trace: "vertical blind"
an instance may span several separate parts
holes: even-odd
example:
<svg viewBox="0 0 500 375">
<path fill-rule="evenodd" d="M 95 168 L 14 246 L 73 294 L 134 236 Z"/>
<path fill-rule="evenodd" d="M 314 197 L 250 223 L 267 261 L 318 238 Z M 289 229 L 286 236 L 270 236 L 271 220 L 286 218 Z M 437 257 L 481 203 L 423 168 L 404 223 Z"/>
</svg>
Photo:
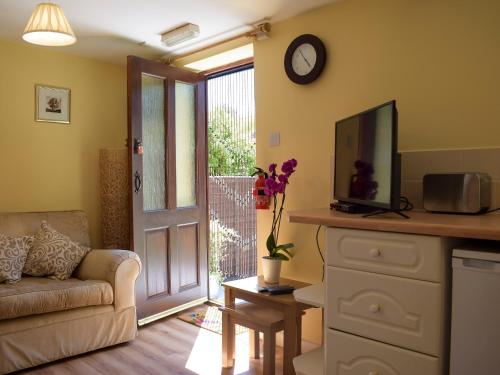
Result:
<svg viewBox="0 0 500 375">
<path fill-rule="evenodd" d="M 254 76 L 253 65 L 210 77 L 207 86 L 208 120 L 209 184 L 210 248 L 210 275 L 221 281 L 247 277 L 256 275 L 256 216 L 252 194 L 252 190 L 254 179 L 250 176 L 255 165 L 255 121 Z"/>
</svg>

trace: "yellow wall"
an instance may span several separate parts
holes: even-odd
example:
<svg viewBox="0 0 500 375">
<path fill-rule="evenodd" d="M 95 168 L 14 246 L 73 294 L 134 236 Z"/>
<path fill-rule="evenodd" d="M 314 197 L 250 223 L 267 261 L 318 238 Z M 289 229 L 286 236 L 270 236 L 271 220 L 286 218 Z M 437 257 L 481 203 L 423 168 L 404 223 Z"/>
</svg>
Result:
<svg viewBox="0 0 500 375">
<path fill-rule="evenodd" d="M 10 44 L 0 40 L 0 211 L 33 211 L 83 209 L 89 215 L 92 243 L 100 246 L 100 220 L 98 152 L 100 148 L 115 147 L 124 147 L 127 131 L 126 68 L 25 44 Z M 34 121 L 35 83 L 71 88 L 71 124 L 38 123 Z"/>
<path fill-rule="evenodd" d="M 326 207 L 330 202 L 330 156 L 333 152 L 333 131 L 335 121 L 389 100 L 396 99 L 399 111 L 399 146 L 400 150 L 500 146 L 500 112 L 498 103 L 500 86 L 500 3 L 496 0 L 467 1 L 447 0 L 344 0 L 274 25 L 270 40 L 255 43 L 257 150 L 258 165 L 266 166 L 270 161 L 281 161 L 294 156 L 298 161 L 298 170 L 288 189 L 287 210 L 314 207 Z M 290 82 L 283 71 L 283 57 L 288 44 L 297 36 L 304 33 L 314 33 L 327 45 L 328 61 L 323 75 L 314 84 L 299 86 Z M 321 262 L 316 253 L 314 239 L 316 227 L 297 224 L 285 224 L 280 242 L 291 241 L 297 245 L 297 256 L 284 266 L 284 275 L 315 283 L 321 279 Z M 265 212 L 258 215 L 258 240 L 260 256 L 265 252 L 264 242 L 270 222 L 270 212 Z M 305 337 L 316 341 L 319 336 L 319 313 L 306 326 Z M 282 145 L 272 148 L 267 145 L 270 131 L 280 131 Z"/>
</svg>

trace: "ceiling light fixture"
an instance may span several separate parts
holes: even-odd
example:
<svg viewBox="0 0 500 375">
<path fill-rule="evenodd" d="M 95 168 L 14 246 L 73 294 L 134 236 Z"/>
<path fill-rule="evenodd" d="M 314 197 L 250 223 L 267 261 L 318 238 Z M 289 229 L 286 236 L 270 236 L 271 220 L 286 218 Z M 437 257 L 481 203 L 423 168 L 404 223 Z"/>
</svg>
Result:
<svg viewBox="0 0 500 375">
<path fill-rule="evenodd" d="M 35 8 L 27 24 L 22 37 L 27 42 L 39 45 L 48 46 L 65 46 L 73 44 L 76 42 L 76 37 L 68 21 L 59 5 L 51 3 L 40 3 Z"/>
<path fill-rule="evenodd" d="M 189 23 L 179 27 L 161 34 L 161 39 L 162 43 L 168 47 L 172 47 L 192 39 L 198 36 L 200 32 L 199 26 L 194 24 Z"/>
</svg>

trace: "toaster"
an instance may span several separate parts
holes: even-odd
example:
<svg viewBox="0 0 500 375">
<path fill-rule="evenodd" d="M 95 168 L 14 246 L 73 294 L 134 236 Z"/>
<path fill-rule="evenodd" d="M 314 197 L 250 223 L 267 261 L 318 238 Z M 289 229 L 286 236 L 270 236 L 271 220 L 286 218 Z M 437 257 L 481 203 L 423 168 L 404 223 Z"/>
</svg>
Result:
<svg viewBox="0 0 500 375">
<path fill-rule="evenodd" d="M 445 213 L 468 214 L 476 214 L 488 212 L 491 202 L 491 179 L 488 174 L 472 172 L 473 173 L 450 173 L 426 174 L 423 179 L 423 206 L 426 211 Z"/>
</svg>

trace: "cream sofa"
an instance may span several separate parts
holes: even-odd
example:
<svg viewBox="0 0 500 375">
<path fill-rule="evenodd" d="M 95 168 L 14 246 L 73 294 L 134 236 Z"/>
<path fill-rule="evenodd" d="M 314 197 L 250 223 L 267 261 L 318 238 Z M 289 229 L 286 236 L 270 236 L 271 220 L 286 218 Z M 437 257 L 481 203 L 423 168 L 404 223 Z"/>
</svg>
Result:
<svg viewBox="0 0 500 375">
<path fill-rule="evenodd" d="M 93 250 L 88 253 L 70 279 L 62 281 L 35 277 L 25 277 L 16 284 L 0 284 L 0 373 L 3 374 L 131 340 L 137 335 L 137 328 L 134 287 L 141 268 L 140 260 L 135 253 L 125 250 Z M 34 234 L 38 229 L 42 220 L 46 220 L 53 228 L 83 245 L 90 246 L 86 214 L 80 211 L 62 212 L 28 213 L 0 213 L 0 233 L 11 235 Z"/>
</svg>

